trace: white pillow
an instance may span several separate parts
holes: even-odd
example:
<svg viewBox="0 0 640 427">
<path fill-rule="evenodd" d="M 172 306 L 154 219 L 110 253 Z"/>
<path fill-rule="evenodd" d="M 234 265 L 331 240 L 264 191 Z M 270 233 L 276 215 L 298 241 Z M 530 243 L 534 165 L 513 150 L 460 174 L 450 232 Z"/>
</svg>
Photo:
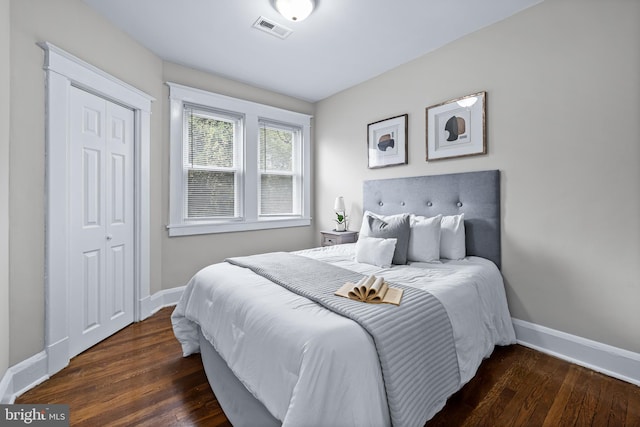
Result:
<svg viewBox="0 0 640 427">
<path fill-rule="evenodd" d="M 410 220 L 411 226 L 407 258 L 408 261 L 429 262 L 439 261 L 440 257 L 441 224 L 442 215 L 438 215 L 434 217 L 417 216 L 411 213 Z"/>
<path fill-rule="evenodd" d="M 393 259 L 397 239 L 393 238 L 383 239 L 385 238 L 364 237 L 360 236 L 356 244 L 356 261 L 362 263 L 371 264 L 380 267 L 386 268 L 390 267 Z"/>
<path fill-rule="evenodd" d="M 465 258 L 466 254 L 464 219 L 464 214 L 448 216 L 443 216 L 441 222 L 440 253 L 440 258 L 456 260 Z"/>
</svg>

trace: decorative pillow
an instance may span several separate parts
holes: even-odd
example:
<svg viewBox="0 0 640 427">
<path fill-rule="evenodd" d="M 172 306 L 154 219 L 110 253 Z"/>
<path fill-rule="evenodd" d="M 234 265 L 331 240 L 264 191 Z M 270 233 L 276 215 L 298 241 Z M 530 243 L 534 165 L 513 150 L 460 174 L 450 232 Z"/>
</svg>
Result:
<svg viewBox="0 0 640 427">
<path fill-rule="evenodd" d="M 407 257 L 407 261 L 430 262 L 438 261 L 440 258 L 440 253 L 441 225 L 442 215 L 438 215 L 434 217 L 417 216 L 411 213 L 410 220 L 410 234 Z"/>
<path fill-rule="evenodd" d="M 407 258 L 407 254 L 410 232 L 410 223 L 408 214 L 404 214 L 386 218 L 386 221 L 374 215 L 369 215 L 365 218 L 368 229 L 365 236 L 381 238 L 395 238 L 397 241 L 393 258 L 393 264 L 401 265 L 406 264 Z"/>
<path fill-rule="evenodd" d="M 356 261 L 358 262 L 375 265 L 379 267 L 387 268 L 391 266 L 392 261 L 397 241 L 397 239 L 393 238 L 386 239 L 382 238 L 366 237 L 360 237 L 356 244 Z"/>
<path fill-rule="evenodd" d="M 451 259 L 465 259 L 466 253 L 464 218 L 464 214 L 449 216 L 443 216 L 441 222 L 440 253 L 440 258 Z"/>
<path fill-rule="evenodd" d="M 377 214 L 367 210 L 364 212 L 363 217 L 361 228 L 358 236 L 368 236 L 369 229 L 368 217 L 371 216 L 378 218 L 386 222 L 394 221 L 407 215 L 409 215 L 405 213 L 401 214 L 387 215 L 383 215 Z"/>
</svg>

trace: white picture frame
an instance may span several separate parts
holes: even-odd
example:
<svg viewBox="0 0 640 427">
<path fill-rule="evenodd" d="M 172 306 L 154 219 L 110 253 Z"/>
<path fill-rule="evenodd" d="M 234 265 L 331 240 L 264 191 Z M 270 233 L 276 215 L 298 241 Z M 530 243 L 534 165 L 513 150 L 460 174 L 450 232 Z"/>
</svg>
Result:
<svg viewBox="0 0 640 427">
<path fill-rule="evenodd" d="M 426 161 L 479 155 L 487 153 L 486 136 L 486 122 L 485 118 L 486 108 L 486 92 L 482 91 L 434 105 L 426 108 Z"/>
</svg>

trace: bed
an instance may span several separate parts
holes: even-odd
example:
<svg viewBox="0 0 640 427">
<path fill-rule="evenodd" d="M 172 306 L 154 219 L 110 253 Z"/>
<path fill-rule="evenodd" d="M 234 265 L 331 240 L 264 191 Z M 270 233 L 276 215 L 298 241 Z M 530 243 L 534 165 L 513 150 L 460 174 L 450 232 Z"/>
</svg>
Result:
<svg viewBox="0 0 640 427">
<path fill-rule="evenodd" d="M 354 302 L 343 298 L 293 293 L 273 275 L 261 276 L 251 269 L 237 265 L 235 258 L 204 268 L 191 279 L 172 316 L 174 331 L 186 356 L 200 351 L 209 382 L 224 412 L 234 426 L 313 425 L 422 425 L 444 406 L 446 399 L 472 378 L 483 359 L 490 355 L 495 345 L 508 345 L 516 342 L 506 301 L 500 267 L 500 172 L 493 170 L 453 174 L 365 181 L 363 187 L 363 210 L 384 219 L 408 212 L 428 219 L 442 214 L 450 218 L 464 214 L 464 258 L 386 266 L 357 262 L 362 250 L 360 243 L 309 249 L 288 255 L 311 265 L 319 264 L 346 274 L 382 276 L 389 282 L 403 287 L 408 295 L 428 295 L 444 310 L 449 328 L 430 328 L 434 339 L 447 335 L 453 349 L 446 366 L 455 366 L 455 374 L 441 375 L 449 388 L 434 391 L 427 404 L 419 402 L 415 418 L 401 418 L 413 409 L 401 405 L 415 396 L 430 394 L 427 389 L 407 394 L 398 384 L 420 375 L 399 373 L 402 381 L 393 383 L 381 339 L 360 320 L 353 320 L 326 308 L 324 301 L 337 299 L 343 305 Z M 399 321 L 401 327 L 392 339 L 392 346 L 402 346 L 404 331 L 415 323 L 405 318 Z M 436 375 L 445 370 L 438 366 L 431 369 Z M 444 355 L 429 356 L 436 364 Z M 413 304 L 403 296 L 401 307 Z M 438 351 L 446 345 L 430 345 Z M 374 240 L 363 235 L 361 241 Z"/>
</svg>

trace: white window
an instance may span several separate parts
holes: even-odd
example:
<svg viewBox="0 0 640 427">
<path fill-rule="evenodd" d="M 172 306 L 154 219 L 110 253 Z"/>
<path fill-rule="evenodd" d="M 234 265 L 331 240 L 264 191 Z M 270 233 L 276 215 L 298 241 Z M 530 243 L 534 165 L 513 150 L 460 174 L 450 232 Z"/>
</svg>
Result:
<svg viewBox="0 0 640 427">
<path fill-rule="evenodd" d="M 230 219 L 240 217 L 238 190 L 241 186 L 242 171 L 239 165 L 242 157 L 243 117 L 194 106 L 184 105 L 183 161 L 184 207 L 183 218 L 193 221 L 220 219 Z"/>
<path fill-rule="evenodd" d="M 311 116 L 170 83 L 171 110 L 170 129 L 171 161 L 170 223 L 168 227 L 170 236 L 301 226 L 310 225 L 310 122 Z"/>
<path fill-rule="evenodd" d="M 279 124 L 262 119 L 259 123 L 259 164 L 258 168 L 260 176 L 260 200 L 259 213 L 260 217 L 288 215 L 299 215 L 302 209 L 301 204 L 301 190 L 302 174 L 300 162 L 301 158 L 300 154 L 301 128 Z"/>
</svg>

